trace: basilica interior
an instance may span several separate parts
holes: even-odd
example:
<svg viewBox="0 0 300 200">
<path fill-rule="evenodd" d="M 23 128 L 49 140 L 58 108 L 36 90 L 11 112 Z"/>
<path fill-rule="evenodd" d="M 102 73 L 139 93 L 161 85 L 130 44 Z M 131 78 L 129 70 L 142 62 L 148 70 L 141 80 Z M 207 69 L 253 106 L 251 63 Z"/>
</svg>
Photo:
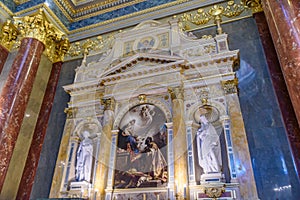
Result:
<svg viewBox="0 0 300 200">
<path fill-rule="evenodd" d="M 300 126 L 299 70 L 300 62 L 300 4 L 298 0 L 281 1 L 271 0 L 151 0 L 0 0 L 0 144 L 0 200 L 44 200 L 51 199 L 106 200 L 285 200 L 300 199 Z"/>
</svg>

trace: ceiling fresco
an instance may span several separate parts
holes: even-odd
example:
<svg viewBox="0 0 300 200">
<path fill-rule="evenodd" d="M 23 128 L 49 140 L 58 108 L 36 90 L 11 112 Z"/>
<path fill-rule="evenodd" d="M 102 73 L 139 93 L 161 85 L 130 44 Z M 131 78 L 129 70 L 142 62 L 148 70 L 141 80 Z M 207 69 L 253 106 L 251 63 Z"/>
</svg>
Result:
<svg viewBox="0 0 300 200">
<path fill-rule="evenodd" d="M 11 16 L 23 16 L 37 11 L 38 9 L 43 8 L 47 13 L 56 23 L 61 29 L 73 38 L 80 39 L 85 35 L 85 37 L 112 31 L 137 24 L 143 21 L 153 19 L 157 19 L 172 15 L 215 3 L 222 2 L 227 2 L 223 0 L 144 0 L 0 0 L 0 8 Z"/>
</svg>

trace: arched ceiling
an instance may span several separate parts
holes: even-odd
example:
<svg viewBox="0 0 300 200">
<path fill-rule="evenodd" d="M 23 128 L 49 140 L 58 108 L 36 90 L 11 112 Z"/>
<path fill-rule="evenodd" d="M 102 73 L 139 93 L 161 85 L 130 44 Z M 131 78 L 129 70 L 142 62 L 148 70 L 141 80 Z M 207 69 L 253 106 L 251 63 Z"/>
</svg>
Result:
<svg viewBox="0 0 300 200">
<path fill-rule="evenodd" d="M 47 13 L 60 28 L 70 36 L 73 41 L 115 30 L 134 25 L 139 23 L 144 20 L 157 19 L 183 12 L 193 9 L 210 5 L 215 3 L 226 2 L 225 0 L 0 0 L 0 14 L 4 12 L 11 16 L 23 16 L 37 11 L 38 9 L 43 8 Z"/>
</svg>

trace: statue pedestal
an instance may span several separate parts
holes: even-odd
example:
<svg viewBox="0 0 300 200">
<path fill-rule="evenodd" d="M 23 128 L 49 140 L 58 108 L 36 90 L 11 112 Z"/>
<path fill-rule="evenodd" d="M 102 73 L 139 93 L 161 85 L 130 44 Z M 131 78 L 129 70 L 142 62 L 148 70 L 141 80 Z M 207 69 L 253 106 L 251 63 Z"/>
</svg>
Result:
<svg viewBox="0 0 300 200">
<path fill-rule="evenodd" d="M 202 174 L 201 177 L 201 184 L 205 183 L 216 182 L 223 182 L 223 174 L 221 173 L 210 173 L 208 174 Z"/>
<path fill-rule="evenodd" d="M 69 195 L 67 196 L 74 198 L 88 198 L 90 196 L 90 192 L 91 184 L 85 181 L 80 181 L 82 182 L 71 182 L 70 187 Z"/>
</svg>

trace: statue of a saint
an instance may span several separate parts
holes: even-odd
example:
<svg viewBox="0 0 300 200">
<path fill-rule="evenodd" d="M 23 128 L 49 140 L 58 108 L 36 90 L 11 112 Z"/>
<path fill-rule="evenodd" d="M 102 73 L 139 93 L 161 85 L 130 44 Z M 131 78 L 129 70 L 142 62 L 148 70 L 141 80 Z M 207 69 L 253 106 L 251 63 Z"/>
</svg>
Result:
<svg viewBox="0 0 300 200">
<path fill-rule="evenodd" d="M 200 126 L 198 130 L 197 131 L 197 145 L 198 153 L 199 165 L 203 168 L 204 174 L 213 173 L 217 173 L 221 172 L 222 165 L 221 154 L 221 150 L 219 136 L 216 131 L 216 130 L 213 125 L 209 122 L 205 116 L 207 112 L 207 110 L 203 108 L 199 108 L 200 118 Z"/>
<path fill-rule="evenodd" d="M 88 131 L 84 131 L 82 134 L 83 138 L 79 145 L 77 152 L 76 168 L 76 172 L 75 175 L 76 181 L 85 181 L 90 182 L 91 176 L 92 165 L 93 157 L 93 145 L 92 141 L 89 137 L 89 133 Z"/>
</svg>

